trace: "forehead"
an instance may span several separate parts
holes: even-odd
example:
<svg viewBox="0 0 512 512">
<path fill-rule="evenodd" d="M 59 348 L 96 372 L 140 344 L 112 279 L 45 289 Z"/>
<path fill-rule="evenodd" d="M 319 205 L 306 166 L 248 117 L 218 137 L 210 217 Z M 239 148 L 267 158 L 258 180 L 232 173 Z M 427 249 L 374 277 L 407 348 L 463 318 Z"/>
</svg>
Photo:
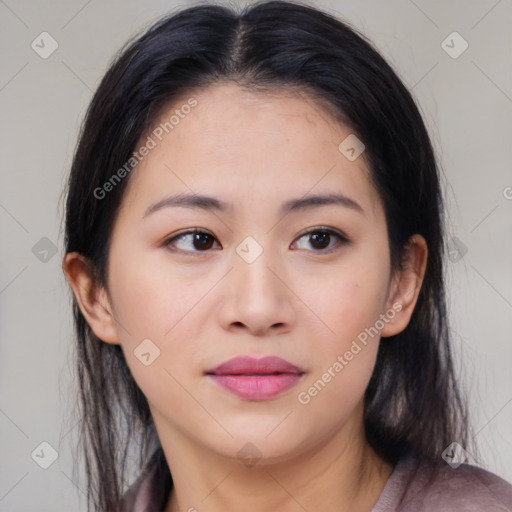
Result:
<svg viewBox="0 0 512 512">
<path fill-rule="evenodd" d="M 132 200 L 154 199 L 168 191 L 188 192 L 214 195 L 227 201 L 246 200 L 259 196 L 260 200 L 282 202 L 284 193 L 288 198 L 302 196 L 307 193 L 338 192 L 356 196 L 372 210 L 378 198 L 371 182 L 368 168 L 363 154 L 352 162 L 339 151 L 339 144 L 351 134 L 350 128 L 335 120 L 320 103 L 307 94 L 293 91 L 279 90 L 264 92 L 249 91 L 231 83 L 224 83 L 191 92 L 163 108 L 142 141 L 151 136 L 156 146 L 143 158 L 130 178 L 130 185 L 126 193 Z M 196 103 L 193 108 L 180 108 L 190 103 L 191 97 Z M 169 121 L 174 114 L 172 129 Z"/>
<path fill-rule="evenodd" d="M 304 92 L 281 89 L 258 92 L 244 88 L 232 83 L 221 83 L 209 87 L 194 94 L 197 105 L 175 130 L 173 129 L 167 138 L 179 144 L 201 144 L 201 150 L 224 153 L 226 144 L 230 145 L 230 154 L 243 153 L 247 156 L 254 147 L 253 154 L 264 145 L 268 152 L 282 148 L 284 144 L 295 149 L 323 146 L 334 143 L 349 129 L 336 121 L 326 112 L 326 106 Z M 158 116 L 157 123 L 164 121 L 174 109 L 185 103 L 186 97 L 176 101 Z M 250 134 L 257 135 L 257 139 L 246 139 Z"/>
</svg>

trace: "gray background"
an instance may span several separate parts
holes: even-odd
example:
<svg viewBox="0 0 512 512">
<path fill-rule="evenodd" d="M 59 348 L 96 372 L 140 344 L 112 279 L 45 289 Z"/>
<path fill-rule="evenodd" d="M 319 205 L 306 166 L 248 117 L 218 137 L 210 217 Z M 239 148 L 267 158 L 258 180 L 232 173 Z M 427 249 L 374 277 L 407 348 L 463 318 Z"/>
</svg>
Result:
<svg viewBox="0 0 512 512">
<path fill-rule="evenodd" d="M 168 11 L 193 2 L 153 1 L 26 1 L 0 0 L 1 68 L 0 72 L 1 146 L 0 222 L 2 246 L 0 266 L 0 433 L 0 511 L 55 511 L 85 510 L 80 480 L 72 472 L 77 430 L 70 415 L 74 397 L 70 295 L 61 271 L 62 249 L 62 193 L 80 123 L 91 96 L 115 51 L 132 35 Z M 415 0 L 331 0 L 314 2 L 351 23 L 372 39 L 409 87 L 420 104 L 443 167 L 451 236 L 455 238 L 448 265 L 450 308 L 458 366 L 470 395 L 477 436 L 485 467 L 512 482 L 512 267 L 512 133 L 511 34 L 512 8 L 510 0 L 453 1 Z M 57 50 L 44 60 L 30 45 L 45 37 L 44 52 L 51 48 L 48 36 L 39 36 L 45 30 L 58 44 Z M 44 457 L 30 457 L 34 450 L 41 454 L 40 442 L 47 442 L 58 451 L 58 458 L 47 470 L 40 467 L 50 452 L 43 447 Z M 465 43 L 452 32 L 457 31 L 469 45 L 465 52 L 453 59 Z"/>
</svg>

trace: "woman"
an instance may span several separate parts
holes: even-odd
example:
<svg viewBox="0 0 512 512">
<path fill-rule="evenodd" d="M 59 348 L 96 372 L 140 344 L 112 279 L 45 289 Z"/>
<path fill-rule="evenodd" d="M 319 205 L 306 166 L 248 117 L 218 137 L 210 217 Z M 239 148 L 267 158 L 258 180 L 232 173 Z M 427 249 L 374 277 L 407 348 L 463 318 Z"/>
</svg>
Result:
<svg viewBox="0 0 512 512">
<path fill-rule="evenodd" d="M 506 510 L 512 506 L 511 486 L 499 477 L 465 462 L 474 451 L 466 408 L 453 371 L 443 284 L 443 210 L 437 165 L 427 131 L 411 95 L 377 51 L 350 27 L 317 9 L 296 3 L 271 2 L 254 5 L 239 14 L 225 7 L 206 5 L 189 8 L 161 20 L 123 50 L 104 77 L 90 105 L 75 154 L 68 185 L 64 269 L 73 293 L 89 505 L 101 511 L 284 511 L 334 509 L 338 511 L 443 510 Z M 126 464 L 136 442 L 144 469 L 126 492 Z"/>
</svg>

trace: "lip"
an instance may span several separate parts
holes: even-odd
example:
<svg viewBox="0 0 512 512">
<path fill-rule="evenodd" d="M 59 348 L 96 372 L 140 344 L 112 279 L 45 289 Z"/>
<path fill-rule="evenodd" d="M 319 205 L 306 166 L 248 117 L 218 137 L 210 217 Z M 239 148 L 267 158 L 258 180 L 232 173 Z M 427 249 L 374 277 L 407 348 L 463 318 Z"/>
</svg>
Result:
<svg viewBox="0 0 512 512">
<path fill-rule="evenodd" d="M 269 356 L 257 359 L 249 356 L 242 356 L 229 359 L 205 374 L 223 388 L 247 400 L 266 400 L 277 396 L 298 383 L 304 373 L 300 368 L 281 358 L 274 356 Z"/>
</svg>

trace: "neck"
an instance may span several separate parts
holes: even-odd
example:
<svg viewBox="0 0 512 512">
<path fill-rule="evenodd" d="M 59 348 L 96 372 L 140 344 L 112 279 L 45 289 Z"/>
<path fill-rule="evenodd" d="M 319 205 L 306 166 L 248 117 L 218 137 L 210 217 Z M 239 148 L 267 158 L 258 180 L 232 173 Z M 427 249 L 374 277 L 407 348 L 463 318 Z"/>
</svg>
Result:
<svg viewBox="0 0 512 512">
<path fill-rule="evenodd" d="M 161 435 L 162 445 L 172 476 L 174 484 L 165 512 L 226 512 L 241 510 L 245 512 L 270 511 L 294 512 L 305 510 L 312 512 L 329 509 L 338 512 L 370 512 L 392 471 L 392 467 L 378 457 L 368 444 L 359 425 L 346 424 L 329 438 L 280 462 L 266 463 L 264 456 L 252 467 L 245 466 L 237 459 L 221 456 L 183 436 L 174 431 L 172 440 Z"/>
</svg>

